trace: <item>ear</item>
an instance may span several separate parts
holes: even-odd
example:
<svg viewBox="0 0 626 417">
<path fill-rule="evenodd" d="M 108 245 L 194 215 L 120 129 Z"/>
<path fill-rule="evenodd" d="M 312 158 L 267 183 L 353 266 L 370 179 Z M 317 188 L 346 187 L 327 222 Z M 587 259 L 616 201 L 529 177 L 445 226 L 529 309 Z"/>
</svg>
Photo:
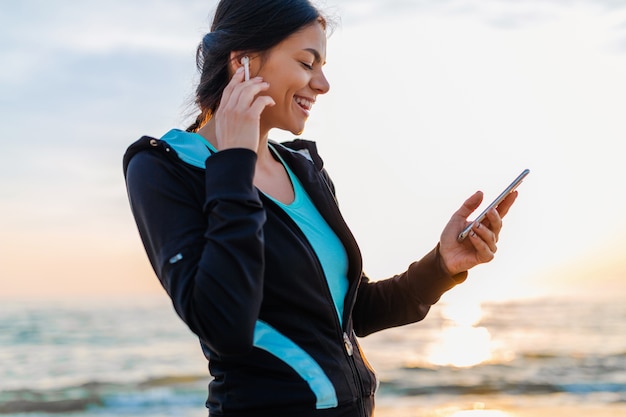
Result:
<svg viewBox="0 0 626 417">
<path fill-rule="evenodd" d="M 238 68 L 243 66 L 242 62 L 242 58 L 247 55 L 245 54 L 247 53 L 240 51 L 231 51 L 230 53 L 229 66 L 229 71 L 230 71 L 232 75 Z"/>
<path fill-rule="evenodd" d="M 241 65 L 240 59 L 238 59 L 240 54 L 239 53 L 235 51 L 231 51 L 230 54 L 228 63 L 229 71 L 231 74 L 235 72 Z"/>
</svg>

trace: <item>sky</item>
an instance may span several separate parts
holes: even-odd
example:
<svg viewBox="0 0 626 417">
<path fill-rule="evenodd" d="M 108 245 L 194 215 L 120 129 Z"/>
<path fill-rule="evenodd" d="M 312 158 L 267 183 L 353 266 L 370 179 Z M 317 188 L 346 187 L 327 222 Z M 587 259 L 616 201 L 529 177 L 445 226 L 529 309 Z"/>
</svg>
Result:
<svg viewBox="0 0 626 417">
<path fill-rule="evenodd" d="M 340 21 L 328 41 L 326 74 L 331 84 L 331 93 L 318 99 L 302 137 L 316 141 L 336 186 L 342 211 L 362 249 L 366 273 L 376 280 L 399 273 L 434 247 L 446 222 L 468 196 L 481 189 L 490 200 L 526 167 L 532 171 L 519 189 L 520 196 L 506 219 L 495 261 L 472 269 L 469 280 L 445 297 L 486 300 L 539 296 L 605 295 L 626 297 L 626 197 L 623 183 L 626 178 L 626 3 L 608 0 L 421 0 L 326 0 L 321 7 Z M 2 121 L 0 164 L 0 298 L 100 296 L 163 294 L 145 256 L 128 204 L 120 162 L 127 146 L 144 134 L 159 137 L 172 127 L 185 128 L 193 114 L 192 98 L 196 81 L 195 48 L 208 27 L 216 1 L 66 1 L 1 1 L 0 25 L 0 117 Z M 270 136 L 277 140 L 290 140 L 292 135 L 277 131 Z"/>
</svg>

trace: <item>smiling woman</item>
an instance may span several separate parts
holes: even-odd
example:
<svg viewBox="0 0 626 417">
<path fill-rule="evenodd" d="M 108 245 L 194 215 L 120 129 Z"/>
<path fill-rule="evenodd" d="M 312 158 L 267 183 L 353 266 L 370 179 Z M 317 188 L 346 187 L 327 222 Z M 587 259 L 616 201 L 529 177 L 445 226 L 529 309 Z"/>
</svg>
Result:
<svg viewBox="0 0 626 417">
<path fill-rule="evenodd" d="M 333 88 L 310 108 L 305 102 L 308 93 L 294 99 L 310 113 L 305 136 L 316 140 L 337 187 L 343 215 L 357 238 L 370 277 L 387 277 L 432 247 L 459 196 L 480 186 L 489 198 L 522 166 L 530 166 L 536 174 L 507 220 L 496 262 L 471 274 L 471 283 L 446 294 L 448 302 L 470 309 L 466 298 L 482 301 L 537 296 L 614 296 L 618 299 L 586 308 L 578 302 L 565 306 L 553 301 L 497 309 L 481 306 L 487 319 L 461 321 L 447 308 L 441 313 L 449 318 L 438 328 L 436 307 L 420 325 L 381 332 L 381 343 L 374 345 L 376 334 L 360 340 L 382 383 L 377 395 L 377 416 L 383 417 L 385 403 L 413 400 L 416 409 L 387 416 L 448 416 L 455 412 L 494 412 L 472 407 L 475 401 L 508 412 L 491 398 L 494 389 L 512 393 L 511 404 L 539 407 L 547 402 L 564 406 L 536 416 L 594 416 L 626 414 L 624 302 L 625 298 L 626 194 L 618 192 L 626 175 L 626 122 L 626 3 L 613 0 L 548 1 L 468 0 L 335 0 L 326 2 L 341 9 L 343 28 L 328 39 L 326 75 Z M 0 83 L 3 130 L 0 193 L 1 298 L 6 299 L 107 297 L 106 307 L 93 313 L 98 318 L 117 308 L 110 295 L 132 294 L 125 305 L 137 306 L 137 293 L 163 291 L 150 269 L 130 215 L 119 164 L 120 154 L 137 132 L 165 133 L 172 125 L 189 126 L 185 104 L 195 85 L 193 54 L 208 25 L 205 16 L 218 0 L 158 1 L 149 0 L 93 2 L 28 0 L 3 3 L 1 62 Z M 162 304 L 143 316 L 131 311 L 119 321 L 138 329 L 155 326 L 154 337 L 142 336 L 136 345 L 96 326 L 81 326 L 71 331 L 87 332 L 116 346 L 76 346 L 59 331 L 59 347 L 32 345 L 0 343 L 7 358 L 0 381 L 27 395 L 44 381 L 59 384 L 59 372 L 78 371 L 67 384 L 68 396 L 83 390 L 82 381 L 113 381 L 119 402 L 105 401 L 111 416 L 143 414 L 197 416 L 206 396 L 206 375 L 191 395 L 175 386 L 146 390 L 140 377 L 134 390 L 125 385 L 131 375 L 164 375 L 191 368 L 205 376 L 207 360 L 183 353 L 160 314 L 171 313 L 171 307 Z M 489 332 L 492 360 L 461 368 L 456 351 L 462 348 L 448 333 L 476 335 L 478 345 L 487 341 L 481 326 Z M 184 198 L 206 183 L 186 175 L 171 198 Z M 85 378 L 84 352 L 99 354 L 98 372 Z M 28 315 L 21 306 L 12 315 L 0 314 L 10 330 Z M 167 170 L 184 163 L 169 161 L 149 185 L 166 187 Z M 261 20 L 256 10 L 248 10 L 251 23 L 290 23 L 289 18 Z M 592 213 L 599 215 L 598 227 L 571 227 Z M 187 226 L 185 209 L 159 219 Z M 318 300 L 291 301 L 288 318 Z M 292 141 L 292 132 L 273 131 L 270 138 Z M 200 235 L 194 227 L 196 248 L 214 234 Z M 183 201 L 202 206 L 205 192 Z M 200 361 L 197 367 L 178 367 L 182 359 Z M 169 411 L 161 390 L 175 394 Z M 450 394 L 438 407 L 432 402 L 442 391 Z M 151 208 L 158 213 L 168 200 L 157 199 Z M 226 44 L 209 34 L 213 50 Z M 266 274 L 267 292 L 287 291 L 272 285 Z M 234 46 L 232 50 L 256 56 L 248 47 Z M 104 415 L 108 411 L 96 407 L 85 415 Z M 265 42 L 272 34 L 267 30 L 254 40 Z M 303 324 L 320 312 L 307 310 Z M 310 65 L 311 55 L 303 52 L 302 65 Z M 237 159 L 232 170 L 248 167 Z M 202 355 L 192 339 L 190 351 Z M 447 353 L 432 357 L 443 344 Z M 173 330 L 186 329 L 174 321 Z M 114 408 L 131 404 L 137 409 Z M 181 297 L 198 292 L 180 291 Z"/>
<path fill-rule="evenodd" d="M 432 250 L 400 274 L 373 282 L 364 274 L 359 248 L 338 207 L 334 185 L 313 142 L 300 139 L 282 143 L 269 141 L 269 130 L 278 129 L 294 134 L 302 133 L 316 99 L 331 89 L 324 72 L 328 20 L 306 0 L 222 0 L 218 5 L 210 33 L 205 35 L 196 53 L 200 79 L 195 95 L 200 114 L 187 130 L 172 129 L 160 138 L 144 137 L 132 144 L 124 155 L 124 169 L 132 210 L 152 267 L 170 297 L 179 316 L 199 338 L 212 375 L 207 403 L 211 416 L 236 417 L 252 416 L 371 417 L 378 380 L 359 346 L 357 337 L 422 320 L 444 293 L 466 279 L 470 268 L 494 259 L 503 218 L 518 195 L 512 192 L 497 208 L 489 210 L 483 223 L 466 221 L 483 200 L 481 191 L 468 198 L 450 219 Z M 470 225 L 472 230 L 463 242 L 456 240 L 459 232 Z"/>
</svg>

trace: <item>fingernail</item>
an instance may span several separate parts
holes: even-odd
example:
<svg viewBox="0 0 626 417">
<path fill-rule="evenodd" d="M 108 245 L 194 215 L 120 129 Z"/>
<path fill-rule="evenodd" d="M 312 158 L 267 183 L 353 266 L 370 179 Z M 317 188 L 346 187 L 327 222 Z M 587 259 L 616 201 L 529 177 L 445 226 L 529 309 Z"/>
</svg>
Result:
<svg viewBox="0 0 626 417">
<path fill-rule="evenodd" d="M 239 67 L 236 69 L 236 73 L 240 73 L 244 71 L 244 68 L 243 67 Z"/>
<path fill-rule="evenodd" d="M 481 223 L 480 222 L 476 224 L 476 229 L 479 229 L 481 227 Z"/>
</svg>

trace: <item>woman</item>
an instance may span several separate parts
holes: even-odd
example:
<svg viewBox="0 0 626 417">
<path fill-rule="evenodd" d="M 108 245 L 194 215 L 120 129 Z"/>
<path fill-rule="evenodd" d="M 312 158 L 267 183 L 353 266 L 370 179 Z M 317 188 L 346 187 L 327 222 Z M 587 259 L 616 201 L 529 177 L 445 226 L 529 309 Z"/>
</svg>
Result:
<svg viewBox="0 0 626 417">
<path fill-rule="evenodd" d="M 186 131 L 172 130 L 159 139 L 144 137 L 129 148 L 123 161 L 131 206 L 149 259 L 180 317 L 199 338 L 212 376 L 207 404 L 211 416 L 371 416 L 377 380 L 358 345 L 355 337 L 421 320 L 444 292 L 465 280 L 469 268 L 493 258 L 502 220 L 517 195 L 513 193 L 460 243 L 455 238 L 482 200 L 481 192 L 471 196 L 452 217 L 435 248 L 401 275 L 372 283 L 363 273 L 359 249 L 336 204 L 333 185 L 312 142 L 301 140 L 280 144 L 268 141 L 268 131 L 275 127 L 299 135 L 318 96 L 330 90 L 322 69 L 326 58 L 326 19 L 306 0 L 222 0 L 218 5 L 211 30 L 198 48 L 198 65 L 202 75 L 195 95 L 200 112 L 195 124 Z M 244 59 L 249 61 L 250 80 L 245 80 Z"/>
</svg>

